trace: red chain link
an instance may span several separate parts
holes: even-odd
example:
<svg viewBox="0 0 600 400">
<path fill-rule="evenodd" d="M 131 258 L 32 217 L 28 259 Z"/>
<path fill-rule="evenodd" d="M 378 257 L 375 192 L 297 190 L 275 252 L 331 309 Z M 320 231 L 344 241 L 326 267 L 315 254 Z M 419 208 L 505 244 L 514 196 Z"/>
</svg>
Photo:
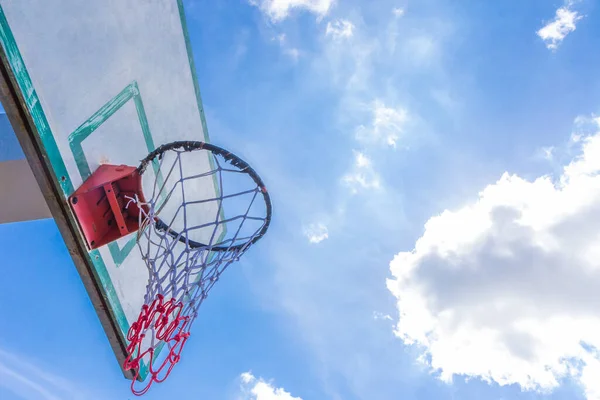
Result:
<svg viewBox="0 0 600 400">
<path fill-rule="evenodd" d="M 124 370 L 135 370 L 135 376 L 130 387 L 134 395 L 141 396 L 148 391 L 153 382 L 162 382 L 168 377 L 175 364 L 179 362 L 181 352 L 190 334 L 185 330 L 190 320 L 190 316 L 181 316 L 183 306 L 182 302 L 176 302 L 174 298 L 164 303 L 164 296 L 158 294 L 155 300 L 149 305 L 143 305 L 138 320 L 131 325 L 127 335 L 128 344 L 127 351 L 128 355 L 124 363 Z M 146 331 L 153 326 L 155 330 L 155 338 L 168 346 L 169 352 L 158 368 L 153 365 L 155 348 L 150 347 L 142 352 L 142 343 L 146 335 Z M 149 375 L 143 388 L 139 390 L 135 389 L 135 384 L 140 374 L 140 362 L 148 355 L 148 365 Z M 158 377 L 166 369 L 164 376 Z"/>
</svg>

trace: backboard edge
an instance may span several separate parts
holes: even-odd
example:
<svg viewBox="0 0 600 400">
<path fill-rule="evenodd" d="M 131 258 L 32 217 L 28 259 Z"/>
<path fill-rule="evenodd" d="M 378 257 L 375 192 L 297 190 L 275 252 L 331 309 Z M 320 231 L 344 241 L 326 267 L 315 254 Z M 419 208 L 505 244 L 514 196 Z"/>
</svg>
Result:
<svg viewBox="0 0 600 400">
<path fill-rule="evenodd" d="M 0 99 L 10 122 L 45 200 L 56 223 L 92 303 L 120 366 L 124 363 L 126 356 L 126 344 L 122 338 L 116 321 L 109 311 L 108 300 L 102 295 L 102 291 L 95 280 L 92 266 L 85 255 L 87 251 L 84 243 L 78 236 L 79 232 L 76 223 L 66 205 L 59 201 L 62 191 L 51 173 L 51 167 L 48 163 L 48 158 L 44 156 L 44 152 L 37 139 L 36 128 L 20 91 L 16 78 L 13 73 L 4 47 L 0 45 Z M 135 378 L 132 370 L 123 371 L 125 378 L 131 379 Z"/>
</svg>

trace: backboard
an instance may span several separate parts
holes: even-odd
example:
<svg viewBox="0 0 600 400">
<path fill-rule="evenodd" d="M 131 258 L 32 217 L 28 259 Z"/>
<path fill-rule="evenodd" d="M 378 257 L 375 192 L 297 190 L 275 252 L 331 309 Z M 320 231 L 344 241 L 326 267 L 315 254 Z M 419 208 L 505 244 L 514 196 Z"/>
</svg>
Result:
<svg viewBox="0 0 600 400">
<path fill-rule="evenodd" d="M 143 300 L 148 272 L 135 245 L 135 235 L 127 236 L 96 250 L 88 250 L 67 202 L 68 197 L 103 163 L 137 166 L 142 159 L 159 145 L 177 140 L 209 140 L 181 0 L 27 0 L 0 0 L 0 19 L 1 67 L 0 92 L 2 103 L 97 312 L 121 366 L 126 356 L 126 335 L 131 323 L 137 319 Z M 216 190 L 209 183 L 204 190 Z M 132 378 L 130 371 L 123 371 L 127 377 Z"/>
</svg>

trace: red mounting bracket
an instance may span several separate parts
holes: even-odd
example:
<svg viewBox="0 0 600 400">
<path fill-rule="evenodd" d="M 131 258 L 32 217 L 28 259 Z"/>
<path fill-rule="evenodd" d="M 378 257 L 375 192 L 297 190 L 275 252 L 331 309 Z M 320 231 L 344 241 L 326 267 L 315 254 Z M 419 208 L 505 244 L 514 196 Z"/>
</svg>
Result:
<svg viewBox="0 0 600 400">
<path fill-rule="evenodd" d="M 140 202 L 145 202 L 142 191 L 141 177 L 135 167 L 120 165 L 121 166 L 103 164 L 69 197 L 69 203 L 74 213 L 87 244 L 90 249 L 95 249 L 136 231 L 139 229 L 139 216 L 140 210 L 137 202 L 129 201 L 125 196 L 135 198 L 136 194 Z"/>
</svg>

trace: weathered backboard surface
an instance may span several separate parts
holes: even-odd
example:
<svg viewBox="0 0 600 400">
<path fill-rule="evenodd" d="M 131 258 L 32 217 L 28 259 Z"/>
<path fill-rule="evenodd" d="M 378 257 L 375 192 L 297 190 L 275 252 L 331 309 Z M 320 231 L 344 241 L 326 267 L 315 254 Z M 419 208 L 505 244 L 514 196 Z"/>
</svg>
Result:
<svg viewBox="0 0 600 400">
<path fill-rule="evenodd" d="M 135 244 L 135 233 L 97 250 L 88 251 L 66 200 L 101 163 L 138 165 L 140 160 L 159 145 L 177 140 L 208 140 L 206 127 L 181 0 L 0 0 L 1 99 L 18 138 L 100 318 L 107 335 L 121 365 L 125 357 L 126 337 L 130 324 L 137 319 L 143 300 L 148 273 Z M 208 184 L 203 190 L 214 191 L 214 185 Z"/>
</svg>

